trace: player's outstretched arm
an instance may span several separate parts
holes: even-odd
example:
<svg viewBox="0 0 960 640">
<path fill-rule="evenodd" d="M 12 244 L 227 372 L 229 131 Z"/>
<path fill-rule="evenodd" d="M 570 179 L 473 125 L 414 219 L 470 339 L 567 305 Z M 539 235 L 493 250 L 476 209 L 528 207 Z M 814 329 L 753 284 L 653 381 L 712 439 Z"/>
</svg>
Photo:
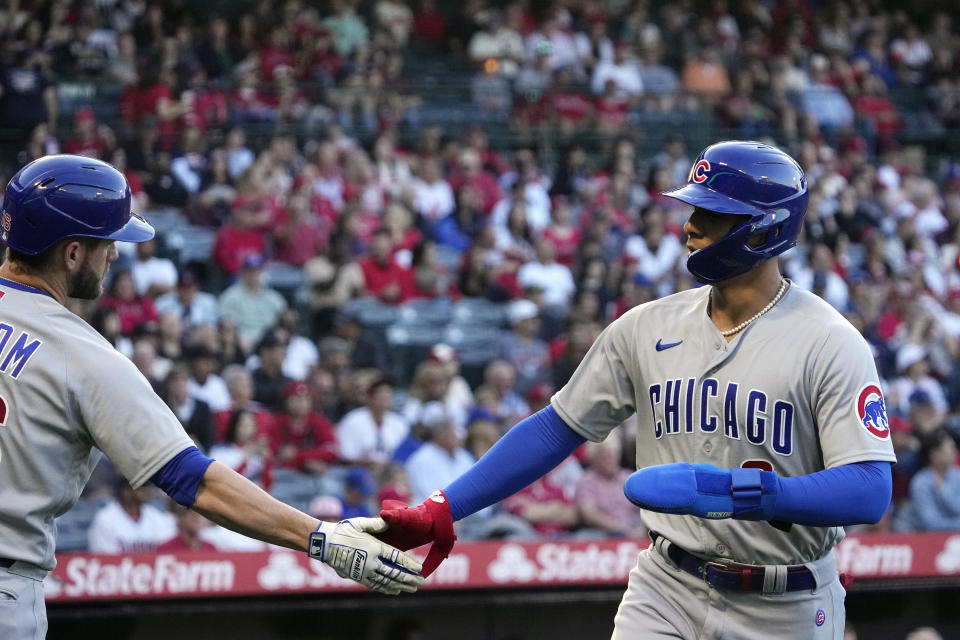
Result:
<svg viewBox="0 0 960 640">
<path fill-rule="evenodd" d="M 690 515 L 711 519 L 732 518 L 748 520 L 767 520 L 813 526 L 840 526 L 879 522 L 890 503 L 892 486 L 890 463 L 883 461 L 865 461 L 835 467 L 796 477 L 780 477 L 775 472 L 756 469 L 724 469 L 708 464 L 676 463 L 652 466 L 634 472 L 625 482 L 624 493 L 631 502 L 642 508 L 663 513 Z"/>
<path fill-rule="evenodd" d="M 192 507 L 209 519 L 229 529 L 266 542 L 306 552 L 329 565 L 340 575 L 382 593 L 414 592 L 423 582 L 420 562 L 374 537 L 369 533 L 385 530 L 386 524 L 379 518 L 356 518 L 335 523 L 321 522 L 275 499 L 244 477 L 218 462 L 212 462 L 203 474 Z"/>
</svg>

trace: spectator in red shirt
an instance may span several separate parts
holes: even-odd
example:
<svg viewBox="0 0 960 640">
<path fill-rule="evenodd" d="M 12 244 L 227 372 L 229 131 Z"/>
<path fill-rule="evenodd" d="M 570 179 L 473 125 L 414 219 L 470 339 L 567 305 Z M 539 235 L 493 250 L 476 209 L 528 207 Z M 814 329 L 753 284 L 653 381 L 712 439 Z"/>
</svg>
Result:
<svg viewBox="0 0 960 640">
<path fill-rule="evenodd" d="M 547 99 L 547 111 L 549 117 L 555 125 L 559 127 L 561 134 L 564 138 L 569 138 L 589 124 L 594 112 L 594 106 L 588 97 L 581 91 L 577 91 L 573 84 L 573 78 L 571 72 L 566 69 L 556 71 L 553 87 Z"/>
<path fill-rule="evenodd" d="M 597 122 L 596 127 L 600 132 L 608 134 L 620 132 L 625 127 L 628 115 L 628 98 L 620 94 L 614 80 L 610 79 L 604 85 L 602 92 L 596 99 L 595 105 Z"/>
<path fill-rule="evenodd" d="M 857 115 L 869 122 L 880 140 L 884 142 L 889 142 L 896 131 L 902 127 L 902 122 L 895 106 L 886 95 L 886 85 L 879 76 L 871 74 L 865 76 L 862 81 L 862 90 L 860 94 L 854 101 L 853 105 Z"/>
<path fill-rule="evenodd" d="M 437 11 L 435 0 L 421 0 L 418 10 L 414 14 L 414 34 L 416 39 L 425 42 L 435 44 L 442 44 L 446 36 L 446 20 L 442 13 Z"/>
<path fill-rule="evenodd" d="M 257 203 L 241 197 L 236 199 L 233 204 L 230 222 L 219 229 L 216 234 L 212 251 L 212 257 L 215 265 L 231 276 L 238 274 L 242 258 L 249 254 L 264 254 L 266 250 L 264 239 L 261 233 L 254 228 L 255 217 L 252 208 Z"/>
<path fill-rule="evenodd" d="M 531 524 L 538 533 L 545 536 L 555 536 L 570 532 L 579 522 L 578 512 L 576 507 L 559 486 L 555 484 L 547 476 L 539 479 L 531 485 L 503 501 L 503 505 L 511 514 L 519 516 Z"/>
<path fill-rule="evenodd" d="M 217 440 L 222 442 L 225 438 L 229 421 L 231 414 L 239 410 L 247 410 L 254 414 L 258 427 L 258 434 L 269 436 L 274 430 L 274 416 L 258 403 L 254 402 L 254 388 L 253 377 L 250 371 L 240 364 L 232 364 L 224 368 L 222 376 L 230 397 L 230 405 L 227 409 L 216 412 L 214 416 Z"/>
<path fill-rule="evenodd" d="M 384 302 L 400 304 L 408 299 L 411 294 L 412 280 L 410 270 L 397 264 L 394 260 L 391 252 L 392 242 L 389 232 L 381 228 L 374 234 L 371 244 L 370 256 L 359 262 L 364 278 L 364 286 L 367 294 L 378 298 Z"/>
<path fill-rule="evenodd" d="M 551 224 L 543 231 L 543 237 L 551 243 L 556 248 L 556 261 L 568 267 L 573 267 L 582 236 L 582 231 L 571 223 L 571 209 L 568 199 L 564 196 L 555 196 L 552 203 L 551 214 Z"/>
<path fill-rule="evenodd" d="M 314 257 L 327 243 L 327 238 L 323 231 L 316 225 L 308 196 L 302 193 L 295 193 L 290 196 L 286 208 L 277 209 L 278 214 L 274 220 L 273 230 L 275 253 L 274 258 L 285 263 L 301 267 Z"/>
<path fill-rule="evenodd" d="M 458 191 L 462 185 L 468 185 L 472 187 L 481 195 L 483 213 L 488 215 L 496 204 L 502 197 L 500 187 L 496 177 L 491 173 L 482 169 L 480 155 L 474 149 L 468 149 L 459 154 L 459 170 L 449 181 L 454 191 Z"/>
<path fill-rule="evenodd" d="M 92 109 L 88 108 L 81 108 L 74 113 L 74 123 L 73 134 L 63 144 L 63 153 L 80 155 L 105 160 L 106 144 L 102 137 L 98 135 L 96 117 Z"/>
<path fill-rule="evenodd" d="M 301 381 L 292 381 L 286 387 L 284 393 L 284 411 L 276 416 L 274 427 L 271 437 L 271 446 L 276 463 L 283 467 L 319 474 L 325 472 L 331 464 L 337 461 L 337 451 L 336 434 L 334 427 L 325 417 L 312 411 L 312 400 L 308 385 Z"/>
<path fill-rule="evenodd" d="M 153 303 L 148 297 L 137 295 L 132 273 L 128 270 L 122 270 L 115 274 L 105 295 L 101 298 L 100 305 L 106 308 L 115 309 L 121 322 L 121 332 L 126 336 L 130 336 L 135 328 L 139 325 L 148 322 L 157 323 L 159 319 Z"/>
<path fill-rule="evenodd" d="M 210 521 L 200 514 L 192 509 L 182 506 L 171 501 L 169 505 L 169 511 L 175 515 L 177 527 L 177 535 L 169 540 L 158 545 L 156 551 L 162 553 L 190 551 L 217 551 L 216 546 L 200 538 L 200 533 L 210 525 Z"/>
<path fill-rule="evenodd" d="M 274 72 L 279 66 L 294 67 L 295 59 L 291 52 L 289 32 L 282 26 L 277 25 L 270 31 L 269 40 L 258 52 L 260 63 L 260 75 L 262 79 L 272 79 Z"/>
</svg>

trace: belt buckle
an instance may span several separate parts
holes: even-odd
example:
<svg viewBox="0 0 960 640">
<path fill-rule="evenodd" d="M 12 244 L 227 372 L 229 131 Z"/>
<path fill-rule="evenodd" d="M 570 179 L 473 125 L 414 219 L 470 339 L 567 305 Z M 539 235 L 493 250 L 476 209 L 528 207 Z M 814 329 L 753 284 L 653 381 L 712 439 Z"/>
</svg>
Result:
<svg viewBox="0 0 960 640">
<path fill-rule="evenodd" d="M 712 568 L 719 572 L 729 573 L 733 570 L 730 565 L 721 562 L 710 560 L 712 561 L 704 561 L 700 571 L 702 579 L 709 582 L 709 569 Z"/>
</svg>

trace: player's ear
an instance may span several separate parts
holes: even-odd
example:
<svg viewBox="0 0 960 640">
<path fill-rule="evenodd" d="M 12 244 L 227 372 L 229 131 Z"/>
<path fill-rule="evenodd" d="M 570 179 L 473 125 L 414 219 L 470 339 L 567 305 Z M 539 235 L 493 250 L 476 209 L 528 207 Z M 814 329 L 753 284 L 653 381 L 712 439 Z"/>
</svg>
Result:
<svg viewBox="0 0 960 640">
<path fill-rule="evenodd" d="M 61 253 L 64 265 L 70 273 L 77 270 L 80 265 L 83 261 L 84 255 L 84 245 L 79 239 L 73 238 L 63 242 L 61 249 Z"/>
</svg>

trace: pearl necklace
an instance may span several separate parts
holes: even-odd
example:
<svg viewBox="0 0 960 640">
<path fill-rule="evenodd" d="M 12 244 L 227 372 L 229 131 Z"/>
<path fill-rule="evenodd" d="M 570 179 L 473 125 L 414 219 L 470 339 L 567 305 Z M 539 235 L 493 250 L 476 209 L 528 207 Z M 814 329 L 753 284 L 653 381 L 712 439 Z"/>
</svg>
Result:
<svg viewBox="0 0 960 640">
<path fill-rule="evenodd" d="M 736 334 L 744 329 L 770 310 L 778 303 L 785 293 L 788 287 L 788 281 L 782 277 L 780 287 L 774 298 L 761 310 L 752 317 L 733 328 L 725 331 L 720 331 L 721 335 L 725 337 L 729 337 Z M 712 307 L 712 288 L 710 295 Z"/>
</svg>

